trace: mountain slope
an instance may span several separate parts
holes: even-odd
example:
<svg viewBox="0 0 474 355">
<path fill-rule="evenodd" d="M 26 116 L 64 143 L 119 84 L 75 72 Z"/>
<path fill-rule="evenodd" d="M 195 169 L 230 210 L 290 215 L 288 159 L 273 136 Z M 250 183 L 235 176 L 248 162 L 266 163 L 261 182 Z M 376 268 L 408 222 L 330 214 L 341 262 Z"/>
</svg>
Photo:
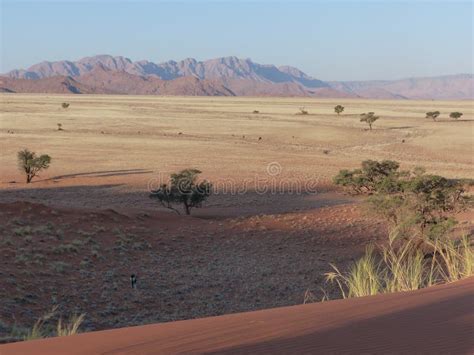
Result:
<svg viewBox="0 0 474 355">
<path fill-rule="evenodd" d="M 94 87 L 90 87 L 81 83 L 70 77 L 64 76 L 57 76 L 53 77 L 35 80 L 27 79 L 15 79 L 3 77 L 0 77 L 0 92 L 13 93 L 48 93 L 71 94 L 109 94 L 114 93 L 109 91 Z"/>
<path fill-rule="evenodd" d="M 92 57 L 86 57 L 74 62 L 69 61 L 43 62 L 36 64 L 25 70 L 13 70 L 5 75 L 9 77 L 23 79 L 37 79 L 60 75 L 74 77 L 83 75 L 93 71 L 99 67 L 113 71 L 123 71 L 131 74 L 143 76 L 153 76 L 165 80 L 171 80 L 179 77 L 194 76 L 200 79 L 214 79 L 225 80 L 244 79 L 272 83 L 298 83 L 310 88 L 329 87 L 327 83 L 310 77 L 296 68 L 288 67 L 277 67 L 273 65 L 264 65 L 255 63 L 249 59 L 240 59 L 236 57 L 225 57 L 204 61 L 200 61 L 190 58 L 178 62 L 172 61 L 156 64 L 145 60 L 134 62 L 127 58 L 119 56 L 115 57 L 108 55 L 100 55 Z"/>
<path fill-rule="evenodd" d="M 188 58 L 178 62 L 172 61 L 157 64 L 146 60 L 134 62 L 122 56 L 98 55 L 74 61 L 43 62 L 36 64 L 25 70 L 12 70 L 4 76 L 14 79 L 44 79 L 58 76 L 69 77 L 90 87 L 81 90 L 100 91 L 104 90 L 124 94 L 185 95 L 230 95 L 253 96 L 296 96 L 319 97 L 355 97 L 385 99 L 474 99 L 474 81 L 472 73 L 425 78 L 414 78 L 386 81 L 353 81 L 325 82 L 314 78 L 291 66 L 277 66 L 269 64 L 258 64 L 249 59 L 242 59 L 235 57 L 224 57 L 204 61 Z M 14 84 L 24 90 L 29 86 L 25 84 Z M 56 90 L 65 90 L 55 83 Z M 35 90 L 43 84 L 36 83 Z M 4 91 L 12 88 L 5 86 Z"/>
<path fill-rule="evenodd" d="M 166 81 L 153 77 L 144 77 L 132 74 L 122 71 L 114 71 L 99 66 L 86 74 L 74 78 L 65 76 L 60 76 L 48 77 L 40 79 L 17 79 L 0 77 L 0 92 L 13 93 L 48 93 L 71 94 L 124 94 L 147 95 L 177 95 L 200 96 L 234 96 L 233 92 L 222 85 L 208 80 L 203 80 L 193 77 L 182 77 L 172 80 Z"/>
</svg>

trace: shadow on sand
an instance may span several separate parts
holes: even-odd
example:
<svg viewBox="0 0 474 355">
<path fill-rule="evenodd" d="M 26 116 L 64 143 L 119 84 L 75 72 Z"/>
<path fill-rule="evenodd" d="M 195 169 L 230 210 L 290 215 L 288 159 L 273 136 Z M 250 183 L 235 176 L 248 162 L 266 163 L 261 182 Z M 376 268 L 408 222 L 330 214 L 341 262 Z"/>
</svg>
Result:
<svg viewBox="0 0 474 355">
<path fill-rule="evenodd" d="M 0 190 L 0 203 L 9 203 L 19 201 L 28 201 L 58 207 L 106 209 L 111 208 L 120 211 L 132 210 L 165 211 L 173 212 L 165 208 L 157 201 L 149 198 L 149 192 L 144 185 L 143 188 L 131 187 L 125 184 L 106 184 L 104 185 L 89 185 L 38 187 L 32 185 L 23 188 L 19 186 L 12 189 Z M 220 219 L 269 214 L 285 214 L 344 204 L 353 203 L 356 199 L 332 191 L 328 192 L 323 190 L 318 193 L 293 194 L 289 193 L 268 193 L 262 194 L 250 189 L 245 193 L 236 195 L 224 194 L 218 194 L 212 195 L 203 207 L 192 211 L 194 217 L 209 219 Z"/>
<path fill-rule="evenodd" d="M 81 177 L 107 177 L 116 176 L 131 175 L 135 175 L 153 173 L 153 170 L 139 169 L 126 169 L 122 170 L 116 170 L 100 171 L 80 173 L 71 174 L 55 176 L 48 179 L 38 180 L 38 182 L 41 181 L 62 180 L 63 179 Z"/>
</svg>

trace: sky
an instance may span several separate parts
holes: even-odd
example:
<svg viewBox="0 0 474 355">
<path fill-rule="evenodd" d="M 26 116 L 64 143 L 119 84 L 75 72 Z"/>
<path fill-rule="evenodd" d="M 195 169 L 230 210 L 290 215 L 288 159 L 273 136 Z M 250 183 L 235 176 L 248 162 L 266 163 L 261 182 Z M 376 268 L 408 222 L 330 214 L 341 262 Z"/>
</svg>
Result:
<svg viewBox="0 0 474 355">
<path fill-rule="evenodd" d="M 71 60 L 98 54 L 122 55 L 134 60 L 146 59 L 155 62 L 178 60 L 191 57 L 201 60 L 233 55 L 264 64 L 289 65 L 297 67 L 313 77 L 324 80 L 356 80 L 393 79 L 417 76 L 431 76 L 473 72 L 473 3 L 469 1 L 366 1 L 362 0 L 332 1 L 198 1 L 104 0 L 48 1 L 0 0 L 1 20 L 1 43 L 0 72 L 27 67 L 42 61 Z"/>
</svg>

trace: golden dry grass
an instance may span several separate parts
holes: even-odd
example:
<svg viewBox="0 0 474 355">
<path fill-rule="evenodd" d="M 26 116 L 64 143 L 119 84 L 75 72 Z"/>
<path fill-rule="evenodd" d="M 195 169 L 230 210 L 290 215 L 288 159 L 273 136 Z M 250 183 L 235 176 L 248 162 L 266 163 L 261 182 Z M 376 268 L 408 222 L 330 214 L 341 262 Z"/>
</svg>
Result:
<svg viewBox="0 0 474 355">
<path fill-rule="evenodd" d="M 328 181 L 339 169 L 357 167 L 363 159 L 393 159 L 401 162 L 404 168 L 422 165 L 430 172 L 452 177 L 465 178 L 473 177 L 473 141 L 474 111 L 472 101 L 401 101 L 289 98 L 246 98 L 119 96 L 71 96 L 28 94 L 1 94 L 0 99 L 2 109 L 0 135 L 2 144 L 1 165 L 1 187 L 11 187 L 10 180 L 24 184 L 16 165 L 16 151 L 26 147 L 39 153 L 47 153 L 53 157 L 51 168 L 42 174 L 39 180 L 64 175 L 119 170 L 142 169 L 167 173 L 191 166 L 201 169 L 206 177 L 212 179 L 233 177 L 239 180 L 263 173 L 268 163 L 277 161 L 282 167 L 282 176 L 315 176 L 322 181 Z M 86 184 L 118 182 L 143 189 L 153 173 L 125 174 L 119 176 L 91 177 Z M 372 111 L 381 116 L 370 133 L 364 123 L 359 122 L 359 113 Z M 425 118 L 425 111 L 441 110 L 439 123 Z M 465 113 L 461 120 L 454 121 L 448 117 L 451 110 Z M 345 112 L 339 116 L 333 112 L 336 104 L 345 105 Z M 296 115 L 303 106 L 309 111 L 309 115 Z M 67 181 L 62 180 L 59 184 L 74 184 L 84 180 Z M 68 109 L 60 107 L 63 102 L 71 103 Z M 57 123 L 62 123 L 63 131 L 58 131 Z"/>
</svg>

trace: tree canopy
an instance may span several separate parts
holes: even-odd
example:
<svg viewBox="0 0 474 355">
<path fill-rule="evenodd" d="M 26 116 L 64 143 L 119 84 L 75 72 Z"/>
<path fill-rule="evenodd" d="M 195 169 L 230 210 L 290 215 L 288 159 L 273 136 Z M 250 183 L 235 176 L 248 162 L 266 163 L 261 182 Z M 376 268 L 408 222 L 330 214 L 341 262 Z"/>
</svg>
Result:
<svg viewBox="0 0 474 355">
<path fill-rule="evenodd" d="M 335 114 L 336 112 L 338 116 L 339 114 L 340 116 L 340 112 L 341 113 L 344 111 L 344 107 L 342 105 L 338 105 L 334 107 Z"/>
<path fill-rule="evenodd" d="M 455 223 L 452 214 L 463 210 L 468 204 L 472 203 L 472 199 L 465 194 L 465 190 L 461 182 L 436 175 L 426 174 L 423 168 L 417 168 L 410 171 L 401 171 L 397 162 L 388 160 L 380 161 L 367 160 L 363 162 L 361 168 L 350 170 L 342 170 L 334 178 L 334 183 L 344 187 L 354 194 L 364 194 L 369 195 L 367 202 L 370 211 L 386 219 L 392 226 L 394 235 L 406 238 L 419 237 L 421 241 L 427 238 L 433 239 L 445 234 Z"/>
<path fill-rule="evenodd" d="M 433 111 L 431 112 L 427 112 L 426 114 L 426 118 L 430 118 L 434 121 L 436 121 L 437 117 L 441 114 L 440 113 L 439 111 Z"/>
<path fill-rule="evenodd" d="M 17 155 L 19 169 L 26 174 L 26 182 L 30 183 L 34 177 L 38 176 L 38 173 L 42 170 L 48 169 L 51 162 L 51 156 L 44 154 L 38 157 L 35 152 L 32 152 L 27 149 L 23 150 L 18 152 Z"/>
<path fill-rule="evenodd" d="M 365 122 L 369 125 L 369 129 L 372 130 L 372 127 L 373 123 L 379 119 L 379 116 L 375 116 L 375 113 L 373 112 L 369 112 L 367 113 L 362 113 L 360 116 L 360 122 Z"/>
<path fill-rule="evenodd" d="M 202 171 L 195 169 L 186 169 L 170 175 L 170 182 L 167 184 L 161 184 L 159 189 L 151 191 L 150 198 L 157 199 L 165 207 L 173 210 L 179 214 L 179 211 L 173 207 L 173 204 L 179 204 L 183 205 L 185 213 L 189 216 L 192 208 L 197 208 L 201 207 L 203 202 L 210 196 L 211 192 L 212 184 L 206 180 L 198 181 L 198 178 Z"/>
<path fill-rule="evenodd" d="M 449 117 L 457 120 L 459 118 L 464 114 L 460 112 L 451 112 L 449 116 Z"/>
</svg>

